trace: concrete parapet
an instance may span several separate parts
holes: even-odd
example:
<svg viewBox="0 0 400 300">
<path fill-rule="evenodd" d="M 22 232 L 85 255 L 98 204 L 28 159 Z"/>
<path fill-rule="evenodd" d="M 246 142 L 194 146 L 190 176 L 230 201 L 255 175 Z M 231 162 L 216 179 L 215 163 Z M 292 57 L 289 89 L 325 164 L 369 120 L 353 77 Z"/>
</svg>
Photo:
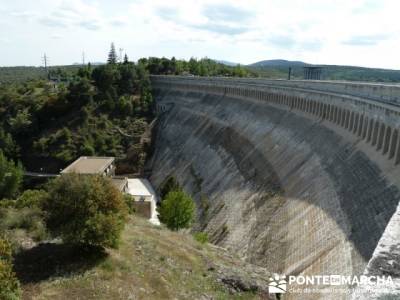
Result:
<svg viewBox="0 0 400 300">
<path fill-rule="evenodd" d="M 295 81 L 273 80 L 213 78 L 197 78 L 177 76 L 152 76 L 153 88 L 169 88 L 223 95 L 235 98 L 246 98 L 258 101 L 265 101 L 270 104 L 283 106 L 287 109 L 309 114 L 340 126 L 374 146 L 377 151 L 384 149 L 380 152 L 389 159 L 400 157 L 400 149 L 396 149 L 388 154 L 388 150 L 390 138 L 385 136 L 386 132 L 398 131 L 400 127 L 400 86 L 395 85 L 340 82 L 316 81 Z M 399 159 L 394 159 L 393 163 L 399 163 Z M 368 119 L 370 123 L 362 121 Z"/>
</svg>

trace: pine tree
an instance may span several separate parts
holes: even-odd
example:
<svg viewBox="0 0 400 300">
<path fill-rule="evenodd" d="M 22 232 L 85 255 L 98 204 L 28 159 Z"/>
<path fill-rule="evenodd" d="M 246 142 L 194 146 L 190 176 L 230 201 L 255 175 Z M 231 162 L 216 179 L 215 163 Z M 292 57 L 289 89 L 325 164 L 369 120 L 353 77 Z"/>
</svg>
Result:
<svg viewBox="0 0 400 300">
<path fill-rule="evenodd" d="M 116 64 L 117 62 L 117 57 L 115 48 L 114 43 L 111 43 L 111 48 L 108 55 L 108 61 L 107 59 L 108 64 Z"/>
<path fill-rule="evenodd" d="M 125 52 L 124 59 L 123 63 L 125 64 L 128 64 L 129 62 L 129 60 L 127 55 Z"/>
</svg>

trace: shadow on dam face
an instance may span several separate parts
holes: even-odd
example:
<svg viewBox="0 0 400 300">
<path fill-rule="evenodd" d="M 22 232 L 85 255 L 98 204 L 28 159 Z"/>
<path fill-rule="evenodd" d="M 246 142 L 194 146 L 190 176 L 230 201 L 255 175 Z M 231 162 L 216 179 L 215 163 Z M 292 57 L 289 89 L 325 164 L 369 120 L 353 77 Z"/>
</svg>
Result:
<svg viewBox="0 0 400 300">
<path fill-rule="evenodd" d="M 269 271 L 294 273 L 321 270 L 327 274 L 333 271 L 361 274 L 372 254 L 389 220 L 395 211 L 399 198 L 399 189 L 388 182 L 376 164 L 350 142 L 320 122 L 291 112 L 261 103 L 191 92 L 168 91 L 154 95 L 158 102 L 173 104 L 173 108 L 159 117 L 155 151 L 153 159 L 152 181 L 159 185 L 165 177 L 172 174 L 183 184 L 184 188 L 198 200 L 204 195 L 208 197 L 211 208 L 206 220 L 198 220 L 212 236 L 223 226 L 229 227 L 229 231 L 218 243 L 238 251 L 254 263 L 273 268 Z M 199 187 L 194 184 L 193 173 L 202 180 Z M 340 264 L 344 265 L 340 270 L 335 267 Z"/>
</svg>

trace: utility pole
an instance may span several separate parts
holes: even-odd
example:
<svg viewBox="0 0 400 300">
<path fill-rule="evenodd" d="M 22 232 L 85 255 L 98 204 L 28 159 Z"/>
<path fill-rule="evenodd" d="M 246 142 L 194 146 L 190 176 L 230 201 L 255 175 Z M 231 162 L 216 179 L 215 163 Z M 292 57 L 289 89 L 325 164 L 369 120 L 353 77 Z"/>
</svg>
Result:
<svg viewBox="0 0 400 300">
<path fill-rule="evenodd" d="M 43 64 L 44 62 L 45 71 L 47 75 L 47 76 L 49 80 L 49 74 L 48 65 L 49 59 L 47 55 L 46 54 L 45 52 L 44 55 L 42 58 Z"/>
<path fill-rule="evenodd" d="M 82 64 L 84 67 L 85 63 L 85 53 L 83 50 L 82 55 Z"/>
<path fill-rule="evenodd" d="M 291 75 L 292 69 L 293 68 L 289 67 L 288 74 L 288 80 L 291 80 Z"/>
</svg>

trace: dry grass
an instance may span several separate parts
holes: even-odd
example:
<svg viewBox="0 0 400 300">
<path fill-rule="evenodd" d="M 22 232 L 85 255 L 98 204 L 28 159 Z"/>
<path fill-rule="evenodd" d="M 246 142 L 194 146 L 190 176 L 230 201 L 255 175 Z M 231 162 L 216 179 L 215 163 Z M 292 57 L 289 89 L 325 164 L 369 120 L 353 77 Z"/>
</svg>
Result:
<svg viewBox="0 0 400 300">
<path fill-rule="evenodd" d="M 114 299 L 258 299 L 258 296 L 250 292 L 230 294 L 221 284 L 216 281 L 215 271 L 208 265 L 215 260 L 227 261 L 223 263 L 234 263 L 231 258 L 227 259 L 216 248 L 198 243 L 188 234 L 172 232 L 166 229 L 153 226 L 143 219 L 135 218 L 130 221 L 123 232 L 122 242 L 118 250 L 108 250 L 106 255 L 93 257 L 77 256 L 76 251 L 68 249 L 59 249 L 59 257 L 48 260 L 53 263 L 51 274 L 34 279 L 34 273 L 26 277 L 23 283 L 24 299 Z M 42 269 L 46 269 L 46 258 L 49 254 L 44 253 L 41 258 L 31 257 L 37 264 L 45 264 Z M 21 278 L 24 273 L 24 266 L 17 272 Z M 22 264 L 28 267 L 30 265 L 22 260 Z M 65 257 L 69 252 L 74 258 Z M 30 266 L 32 271 L 35 267 Z"/>
</svg>

